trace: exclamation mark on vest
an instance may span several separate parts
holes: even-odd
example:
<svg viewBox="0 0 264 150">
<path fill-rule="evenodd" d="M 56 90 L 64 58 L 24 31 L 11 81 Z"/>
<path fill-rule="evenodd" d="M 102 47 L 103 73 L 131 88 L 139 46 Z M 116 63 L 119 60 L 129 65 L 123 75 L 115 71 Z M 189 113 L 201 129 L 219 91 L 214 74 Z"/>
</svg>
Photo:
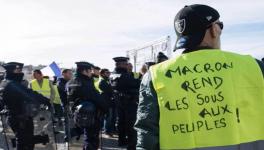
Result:
<svg viewBox="0 0 264 150">
<path fill-rule="evenodd" d="M 237 121 L 239 124 L 240 122 L 239 113 L 239 109 L 237 107 L 236 109 Z"/>
</svg>

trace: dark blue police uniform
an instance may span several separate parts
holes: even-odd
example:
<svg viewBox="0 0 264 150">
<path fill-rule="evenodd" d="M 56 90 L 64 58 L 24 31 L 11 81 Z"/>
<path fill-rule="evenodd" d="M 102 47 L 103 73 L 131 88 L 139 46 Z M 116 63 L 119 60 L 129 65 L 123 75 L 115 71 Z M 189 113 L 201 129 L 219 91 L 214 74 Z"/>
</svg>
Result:
<svg viewBox="0 0 264 150">
<path fill-rule="evenodd" d="M 75 111 L 77 106 L 86 101 L 90 102 L 94 104 L 97 110 L 95 118 L 91 118 L 92 120 L 95 119 L 96 121 L 93 127 L 85 127 L 83 128 L 84 136 L 84 144 L 83 149 L 86 150 L 94 150 L 98 149 L 99 143 L 100 120 L 100 113 L 105 112 L 107 111 L 108 105 L 107 107 L 107 102 L 103 99 L 95 88 L 94 85 L 92 77 L 87 77 L 89 76 L 84 75 L 80 72 L 78 70 L 85 69 L 90 69 L 94 66 L 93 65 L 87 62 L 77 62 L 77 74 L 76 75 L 73 79 L 68 82 L 66 86 L 67 90 L 67 97 L 68 101 L 72 101 L 74 102 L 73 111 Z"/>
<path fill-rule="evenodd" d="M 22 84 L 23 76 L 25 75 L 21 72 L 23 67 L 23 63 L 12 62 L 2 65 L 6 70 L 5 79 L 1 82 L 0 87 L 0 93 L 1 99 L 3 103 L 7 108 L 7 112 L 8 123 L 15 135 L 16 139 L 16 144 L 17 150 L 34 150 L 34 144 L 43 140 L 38 135 L 35 139 L 34 135 L 33 114 L 38 111 L 36 107 L 42 104 L 49 105 L 49 100 L 41 95 L 29 89 Z M 16 73 L 14 72 L 17 68 L 20 72 Z M 45 143 L 45 141 L 42 142 Z"/>
</svg>

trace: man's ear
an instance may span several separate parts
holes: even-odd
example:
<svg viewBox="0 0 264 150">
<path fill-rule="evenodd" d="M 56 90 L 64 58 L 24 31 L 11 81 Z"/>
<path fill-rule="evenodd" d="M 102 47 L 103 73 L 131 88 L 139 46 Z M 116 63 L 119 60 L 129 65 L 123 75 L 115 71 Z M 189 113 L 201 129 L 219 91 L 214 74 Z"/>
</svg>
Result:
<svg viewBox="0 0 264 150">
<path fill-rule="evenodd" d="M 217 36 L 217 29 L 216 24 L 213 24 L 211 28 L 209 29 L 210 31 L 210 35 L 214 38 L 218 37 Z"/>
</svg>

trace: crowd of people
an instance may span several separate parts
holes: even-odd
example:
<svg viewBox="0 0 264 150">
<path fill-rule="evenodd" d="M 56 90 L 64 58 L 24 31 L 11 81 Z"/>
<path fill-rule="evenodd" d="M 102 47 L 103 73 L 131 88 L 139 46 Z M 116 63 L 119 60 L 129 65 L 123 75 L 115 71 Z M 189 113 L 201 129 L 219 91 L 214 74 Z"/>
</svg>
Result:
<svg viewBox="0 0 264 150">
<path fill-rule="evenodd" d="M 34 144 L 41 143 L 45 143 L 49 141 L 47 135 L 40 137 L 41 140 L 34 143 L 31 142 L 35 139 L 37 135 L 33 135 L 34 129 L 33 120 L 35 116 L 30 112 L 25 112 L 24 107 L 29 107 L 26 105 L 35 105 L 30 107 L 26 111 L 38 109 L 43 104 L 47 106 L 53 114 L 56 122 L 61 126 L 64 126 L 65 134 L 64 140 L 68 143 L 71 138 L 80 138 L 81 135 L 84 135 L 84 149 L 99 149 L 99 132 L 102 130 L 108 138 L 118 134 L 118 146 L 123 147 L 127 147 L 127 149 L 136 149 L 136 142 L 137 138 L 134 126 L 136 120 L 139 88 L 142 77 L 146 73 L 150 66 L 155 64 L 155 62 L 146 62 L 142 67 L 139 73 L 133 72 L 133 66 L 129 62 L 129 58 L 125 57 L 113 57 L 116 66 L 113 72 L 105 68 L 103 69 L 88 62 L 76 62 L 76 70 L 67 69 L 63 69 L 61 78 L 55 76 L 51 79 L 38 69 L 34 70 L 32 74 L 34 79 L 30 81 L 24 80 L 22 71 L 23 67 L 23 63 L 13 62 L 7 63 L 2 66 L 6 69 L 5 79 L 1 83 L 6 92 L 3 93 L 3 103 L 7 106 L 5 111 L 8 116 L 8 122 L 16 136 L 16 147 L 19 149 L 34 149 Z M 160 52 L 157 57 L 158 63 L 167 60 L 167 56 Z M 70 126 L 69 122 L 70 118 L 74 120 L 74 126 Z M 26 103 L 21 105 L 16 102 L 19 98 L 20 103 Z M 18 94 L 12 92 L 17 89 Z M 23 126 L 17 126 L 18 123 Z M 18 86 L 19 82 L 22 84 Z M 9 97 L 13 95 L 16 97 Z M 29 103 L 29 98 L 31 102 Z"/>
<path fill-rule="evenodd" d="M 109 137 L 118 134 L 118 145 L 129 150 L 188 149 L 211 150 L 237 150 L 241 149 L 252 150 L 264 150 L 264 123 L 261 118 L 264 114 L 264 82 L 263 78 L 264 70 L 263 62 L 250 56 L 233 53 L 220 50 L 221 43 L 220 37 L 224 27 L 223 22 L 219 21 L 220 16 L 217 10 L 209 6 L 197 4 L 183 7 L 175 17 L 175 30 L 178 38 L 174 49 L 184 49 L 183 54 L 178 57 L 170 59 L 161 52 L 157 57 L 157 62 L 146 62 L 139 73 L 132 72 L 133 68 L 127 57 L 114 57 L 115 67 L 113 73 L 106 69 L 102 69 L 88 62 L 76 62 L 76 70 L 64 69 L 61 78 L 50 80 L 42 74 L 41 70 L 34 70 L 33 75 L 35 79 L 28 83 L 23 80 L 22 63 L 11 62 L 3 65 L 6 70 L 5 78 L 1 83 L 1 101 L 7 110 L 8 122 L 15 134 L 18 150 L 33 150 L 34 144 L 47 139 L 45 135 L 33 135 L 33 118 L 37 113 L 39 107 L 44 105 L 53 112 L 57 119 L 65 128 L 65 143 L 75 136 L 84 135 L 83 150 L 90 150 L 99 149 L 99 134 L 102 129 Z M 70 115 L 75 123 L 73 127 L 69 127 Z"/>
</svg>

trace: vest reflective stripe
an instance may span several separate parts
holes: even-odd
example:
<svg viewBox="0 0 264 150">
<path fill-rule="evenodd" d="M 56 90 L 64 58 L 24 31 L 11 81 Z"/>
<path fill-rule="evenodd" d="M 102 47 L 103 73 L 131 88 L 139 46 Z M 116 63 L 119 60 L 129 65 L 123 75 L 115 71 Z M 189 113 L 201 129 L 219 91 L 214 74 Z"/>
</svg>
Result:
<svg viewBox="0 0 264 150">
<path fill-rule="evenodd" d="M 39 93 L 48 98 L 50 98 L 51 91 L 49 83 L 49 80 L 47 79 L 43 79 L 42 86 L 41 88 L 40 85 L 39 85 L 37 80 L 35 79 L 31 81 L 32 90 L 33 90 Z"/>
<path fill-rule="evenodd" d="M 95 80 L 94 81 L 94 85 L 96 89 L 99 93 L 102 93 L 102 91 L 99 87 L 100 81 L 101 83 L 102 78 L 101 77 L 99 78 L 94 78 Z"/>
<path fill-rule="evenodd" d="M 264 114 L 264 83 L 262 73 L 255 59 L 250 56 L 246 56 L 218 50 L 203 50 L 189 53 L 188 53 L 154 66 L 150 68 L 150 71 L 154 88 L 157 93 L 160 115 L 159 125 L 160 131 L 160 149 L 188 149 L 206 147 L 224 146 L 250 142 L 260 140 L 264 140 L 264 122 L 263 118 Z"/>
<path fill-rule="evenodd" d="M 55 94 L 55 98 L 53 102 L 53 103 L 57 104 L 61 104 L 60 94 L 59 96 L 59 94 L 57 85 L 54 85 Z"/>
</svg>

